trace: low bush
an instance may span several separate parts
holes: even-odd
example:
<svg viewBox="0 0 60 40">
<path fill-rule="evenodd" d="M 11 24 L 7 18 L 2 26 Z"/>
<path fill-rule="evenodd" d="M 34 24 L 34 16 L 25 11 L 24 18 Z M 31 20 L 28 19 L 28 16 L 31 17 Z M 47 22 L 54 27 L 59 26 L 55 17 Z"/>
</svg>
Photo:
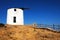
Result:
<svg viewBox="0 0 60 40">
<path fill-rule="evenodd" d="M 5 25 L 2 23 L 0 23 L 0 27 L 4 27 Z"/>
</svg>

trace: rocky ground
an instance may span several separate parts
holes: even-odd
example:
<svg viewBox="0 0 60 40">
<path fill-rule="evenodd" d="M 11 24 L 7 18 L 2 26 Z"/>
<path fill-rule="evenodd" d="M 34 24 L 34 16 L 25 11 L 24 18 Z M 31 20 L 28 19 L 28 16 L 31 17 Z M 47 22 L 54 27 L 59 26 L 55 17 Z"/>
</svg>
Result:
<svg viewBox="0 0 60 40">
<path fill-rule="evenodd" d="M 15 26 L 11 25 L 7 25 L 2 27 L 0 25 L 0 40 L 60 40 L 60 32 L 55 31 L 48 29 L 44 28 L 40 28 L 29 26 L 24 25 L 26 26 L 17 26 L 19 25 Z"/>
</svg>

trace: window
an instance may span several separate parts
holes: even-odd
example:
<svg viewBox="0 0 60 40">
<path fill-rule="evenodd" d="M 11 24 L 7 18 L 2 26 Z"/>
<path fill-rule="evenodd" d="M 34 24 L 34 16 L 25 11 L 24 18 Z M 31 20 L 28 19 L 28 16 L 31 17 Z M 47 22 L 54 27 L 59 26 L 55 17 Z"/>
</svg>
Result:
<svg viewBox="0 0 60 40">
<path fill-rule="evenodd" d="M 16 11 L 16 9 L 13 10 Z"/>
<path fill-rule="evenodd" d="M 16 23 L 16 17 L 13 17 L 13 22 Z"/>
</svg>

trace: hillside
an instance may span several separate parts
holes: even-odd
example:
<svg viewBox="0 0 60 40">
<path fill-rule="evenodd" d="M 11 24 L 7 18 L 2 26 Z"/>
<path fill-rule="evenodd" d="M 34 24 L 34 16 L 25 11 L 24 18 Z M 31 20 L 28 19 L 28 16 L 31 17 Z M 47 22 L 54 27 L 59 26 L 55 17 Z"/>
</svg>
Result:
<svg viewBox="0 0 60 40">
<path fill-rule="evenodd" d="M 60 32 L 57 32 L 49 29 L 43 28 L 38 28 L 30 26 L 17 26 L 19 25 L 15 26 L 11 25 L 7 25 L 2 27 L 0 25 L 0 40 L 60 40 Z"/>
</svg>

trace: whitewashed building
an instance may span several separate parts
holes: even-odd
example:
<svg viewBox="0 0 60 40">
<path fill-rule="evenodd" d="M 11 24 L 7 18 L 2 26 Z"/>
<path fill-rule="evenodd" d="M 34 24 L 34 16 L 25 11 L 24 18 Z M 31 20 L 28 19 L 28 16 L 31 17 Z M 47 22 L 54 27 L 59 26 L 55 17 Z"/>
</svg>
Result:
<svg viewBox="0 0 60 40">
<path fill-rule="evenodd" d="M 7 24 L 14 25 L 24 25 L 24 21 L 23 14 L 23 10 L 19 8 L 11 8 L 7 10 Z"/>
</svg>

